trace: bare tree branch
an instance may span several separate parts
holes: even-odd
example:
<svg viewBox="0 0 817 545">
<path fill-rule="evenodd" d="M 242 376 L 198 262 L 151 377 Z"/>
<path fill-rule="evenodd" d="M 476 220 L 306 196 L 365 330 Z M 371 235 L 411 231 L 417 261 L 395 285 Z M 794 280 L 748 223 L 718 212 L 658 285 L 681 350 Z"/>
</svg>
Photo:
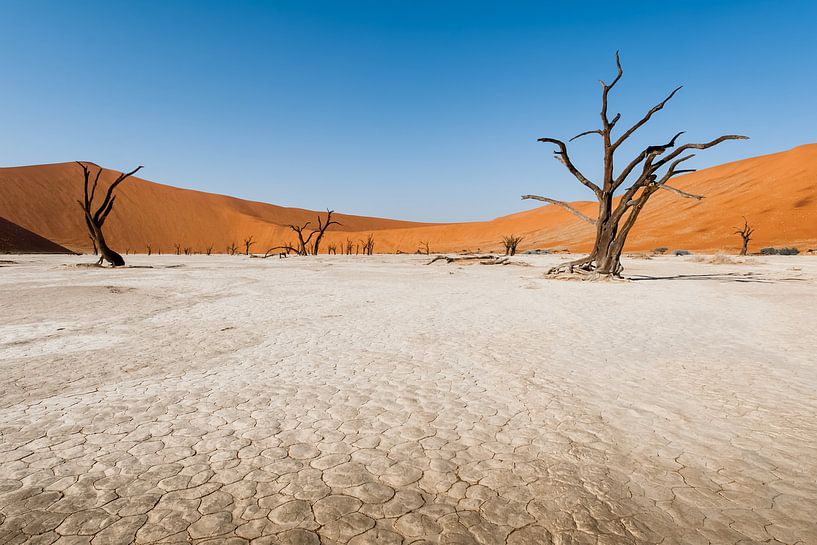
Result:
<svg viewBox="0 0 817 545">
<path fill-rule="evenodd" d="M 620 136 L 612 145 L 612 149 L 615 149 L 634 133 L 638 129 L 649 121 L 652 116 L 663 108 L 667 103 L 683 86 L 679 86 L 672 91 L 664 100 L 656 105 L 641 119 L 634 125 Z"/>
<path fill-rule="evenodd" d="M 596 221 L 581 212 L 573 207 L 568 203 L 541 196 L 533 195 L 523 195 L 521 200 L 536 200 L 559 206 L 567 210 L 577 217 L 595 226 Z"/>
<path fill-rule="evenodd" d="M 554 156 L 559 160 L 578 181 L 593 191 L 598 197 L 601 193 L 601 189 L 595 184 L 585 177 L 575 166 L 570 159 L 567 150 L 566 144 L 562 141 L 557 139 L 544 137 L 545 138 L 540 138 L 536 141 L 547 143 L 551 143 L 557 146 L 559 150 L 554 152 Z"/>
</svg>

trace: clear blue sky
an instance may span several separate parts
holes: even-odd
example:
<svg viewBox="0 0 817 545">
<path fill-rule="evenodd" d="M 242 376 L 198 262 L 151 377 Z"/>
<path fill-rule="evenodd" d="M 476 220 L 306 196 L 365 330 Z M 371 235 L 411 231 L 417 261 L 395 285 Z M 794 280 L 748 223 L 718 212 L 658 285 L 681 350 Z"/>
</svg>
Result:
<svg viewBox="0 0 817 545">
<path fill-rule="evenodd" d="M 537 2 L 351 1 L 269 2 L 143 1 L 123 2 L 3 2 L 0 6 L 0 108 L 0 164 L 7 166 L 87 159 L 118 170 L 145 164 L 144 177 L 154 181 L 285 205 L 427 221 L 480 220 L 530 208 L 518 195 L 531 192 L 570 200 L 590 197 L 551 157 L 549 146 L 534 142 L 540 136 L 567 137 L 598 126 L 599 80 L 614 75 L 613 53 L 620 48 L 625 75 L 611 100 L 611 110 L 623 112 L 622 126 L 642 113 L 679 83 L 686 86 L 638 141 L 638 145 L 662 142 L 679 129 L 695 140 L 736 132 L 752 137 L 700 155 L 695 166 L 703 167 L 817 141 L 817 1 Z M 590 136 L 573 151 L 577 162 L 597 164 L 600 144 Z"/>
</svg>

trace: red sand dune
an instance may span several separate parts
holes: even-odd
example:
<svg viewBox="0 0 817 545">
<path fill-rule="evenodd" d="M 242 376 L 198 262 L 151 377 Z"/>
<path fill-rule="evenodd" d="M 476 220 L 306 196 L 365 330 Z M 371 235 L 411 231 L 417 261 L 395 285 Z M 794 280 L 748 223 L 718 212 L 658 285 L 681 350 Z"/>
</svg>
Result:
<svg viewBox="0 0 817 545">
<path fill-rule="evenodd" d="M 626 248 L 630 251 L 649 250 L 661 246 L 701 251 L 736 251 L 741 240 L 733 233 L 745 215 L 756 229 L 750 248 L 754 251 L 764 246 L 796 246 L 802 249 L 817 248 L 817 144 L 809 144 L 785 152 L 733 162 L 676 178 L 673 186 L 707 196 L 701 201 L 684 199 L 665 191 L 655 195 L 643 212 Z M 252 248 L 256 253 L 296 238 L 286 225 L 315 219 L 317 212 L 278 206 L 167 186 L 135 178 L 122 184 L 116 206 L 105 226 L 110 245 L 121 251 L 144 252 L 147 244 L 168 254 L 176 243 L 200 252 L 212 244 L 215 252 L 224 252 L 231 242 L 239 245 L 250 234 L 259 242 Z M 356 243 L 374 232 L 376 252 L 416 252 L 421 241 L 429 241 L 431 251 L 498 250 L 502 235 L 516 234 L 525 236 L 520 248 L 565 248 L 575 251 L 587 250 L 592 241 L 593 228 L 559 207 L 549 205 L 488 221 L 445 224 L 428 224 L 337 214 L 342 227 L 332 226 L 321 249 L 349 238 Z M 91 248 L 77 200 L 82 194 L 81 170 L 75 163 L 0 169 L 0 216 L 70 249 L 86 251 Z M 587 201 L 574 204 L 591 216 L 595 205 Z M 112 170 L 102 177 L 107 183 L 116 175 Z"/>
</svg>

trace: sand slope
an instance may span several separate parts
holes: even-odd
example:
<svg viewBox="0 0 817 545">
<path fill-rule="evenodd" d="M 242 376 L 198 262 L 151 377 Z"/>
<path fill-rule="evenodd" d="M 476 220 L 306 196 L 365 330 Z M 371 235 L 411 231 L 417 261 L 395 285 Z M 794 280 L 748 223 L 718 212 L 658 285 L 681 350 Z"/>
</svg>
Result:
<svg viewBox="0 0 817 545">
<path fill-rule="evenodd" d="M 0 253 L 70 253 L 70 250 L 17 225 L 9 221 L 4 218 L 0 217 Z"/>
<path fill-rule="evenodd" d="M 628 250 L 649 250 L 659 246 L 697 250 L 735 250 L 740 240 L 733 231 L 746 215 L 757 230 L 750 249 L 773 245 L 792 245 L 807 249 L 817 247 L 817 143 L 780 153 L 742 160 L 679 177 L 673 185 L 691 192 L 707 195 L 703 201 L 685 200 L 667 192 L 657 195 L 643 213 L 641 221 L 631 237 Z M 223 252 L 232 241 L 239 245 L 250 234 L 259 242 L 252 250 L 259 251 L 295 239 L 287 225 L 292 222 L 315 221 L 316 212 L 278 206 L 167 186 L 136 178 L 123 185 L 118 204 L 107 225 L 111 245 L 122 251 L 144 252 L 148 243 L 167 254 L 176 243 L 200 252 L 212 244 L 215 252 Z M 340 244 L 348 238 L 357 243 L 370 232 L 375 232 L 376 252 L 415 252 L 421 241 L 429 241 L 432 251 L 486 250 L 497 249 L 502 235 L 514 233 L 526 236 L 522 248 L 568 248 L 573 251 L 585 251 L 592 241 L 593 229 L 558 207 L 547 206 L 483 222 L 444 224 L 427 224 L 338 214 L 343 225 L 327 235 L 324 252 L 331 243 Z M 76 200 L 81 194 L 81 177 L 78 165 L 67 163 L 0 169 L 0 216 L 71 249 L 88 250 L 89 244 Z M 575 206 L 591 214 L 595 205 L 586 201 Z M 109 181 L 116 173 L 108 172 L 105 181 Z"/>
</svg>

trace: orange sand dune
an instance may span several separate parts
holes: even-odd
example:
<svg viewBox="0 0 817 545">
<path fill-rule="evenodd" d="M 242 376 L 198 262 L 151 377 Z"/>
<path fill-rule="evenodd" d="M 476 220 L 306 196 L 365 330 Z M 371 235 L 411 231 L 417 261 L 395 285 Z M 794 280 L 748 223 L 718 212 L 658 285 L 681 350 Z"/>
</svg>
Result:
<svg viewBox="0 0 817 545">
<path fill-rule="evenodd" d="M 676 178 L 674 186 L 707 196 L 701 201 L 683 199 L 665 191 L 657 194 L 645 208 L 627 246 L 628 251 L 648 250 L 661 246 L 701 251 L 736 251 L 740 241 L 733 231 L 745 215 L 756 229 L 750 248 L 790 245 L 805 249 L 817 247 L 817 144 L 809 144 L 785 152 L 733 162 Z M 252 249 L 257 252 L 296 239 L 286 225 L 315 219 L 317 212 L 278 206 L 167 186 L 135 178 L 123 184 L 115 208 L 106 225 L 110 245 L 122 251 L 144 252 L 147 244 L 168 254 L 176 243 L 200 252 L 212 244 L 214 252 L 224 252 L 230 243 L 240 244 L 250 234 L 259 242 Z M 557 206 L 545 206 L 484 222 L 428 224 L 337 214 L 343 225 L 328 231 L 322 252 L 332 243 L 341 244 L 348 238 L 356 243 L 374 232 L 376 252 L 415 252 L 422 241 L 428 241 L 432 251 L 498 250 L 502 234 L 517 234 L 525 236 L 521 248 L 566 248 L 572 251 L 586 251 L 592 242 L 593 228 Z M 87 250 L 91 247 L 77 203 L 82 191 L 80 168 L 74 163 L 0 169 L 0 216 L 70 249 Z M 573 203 L 587 214 L 593 215 L 594 202 Z M 112 170 L 102 178 L 106 183 L 116 175 Z"/>
</svg>

